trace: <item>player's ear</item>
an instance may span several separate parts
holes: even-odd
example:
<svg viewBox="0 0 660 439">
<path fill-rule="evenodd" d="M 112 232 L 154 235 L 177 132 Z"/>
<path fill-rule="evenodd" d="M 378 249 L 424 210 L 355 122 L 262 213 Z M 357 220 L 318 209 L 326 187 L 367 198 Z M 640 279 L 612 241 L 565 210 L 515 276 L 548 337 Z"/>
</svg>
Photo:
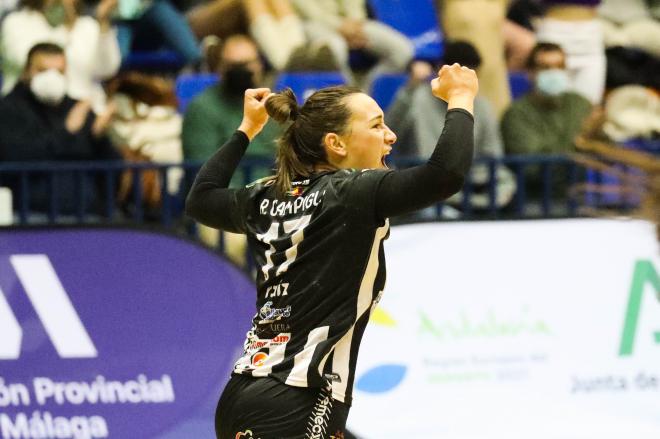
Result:
<svg viewBox="0 0 660 439">
<path fill-rule="evenodd" d="M 346 157 L 347 153 L 345 143 L 341 141 L 340 137 L 335 133 L 327 133 L 323 139 L 324 145 L 328 154 L 342 158 Z"/>
</svg>

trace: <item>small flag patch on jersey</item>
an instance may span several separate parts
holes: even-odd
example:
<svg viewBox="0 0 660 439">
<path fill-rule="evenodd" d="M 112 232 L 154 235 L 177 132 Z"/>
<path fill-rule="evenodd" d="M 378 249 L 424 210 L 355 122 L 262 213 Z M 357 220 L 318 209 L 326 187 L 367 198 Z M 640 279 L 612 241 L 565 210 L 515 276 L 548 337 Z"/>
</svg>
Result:
<svg viewBox="0 0 660 439">
<path fill-rule="evenodd" d="M 287 192 L 287 195 L 292 196 L 297 196 L 302 195 L 303 191 L 303 188 L 299 186 L 298 186 Z"/>
</svg>

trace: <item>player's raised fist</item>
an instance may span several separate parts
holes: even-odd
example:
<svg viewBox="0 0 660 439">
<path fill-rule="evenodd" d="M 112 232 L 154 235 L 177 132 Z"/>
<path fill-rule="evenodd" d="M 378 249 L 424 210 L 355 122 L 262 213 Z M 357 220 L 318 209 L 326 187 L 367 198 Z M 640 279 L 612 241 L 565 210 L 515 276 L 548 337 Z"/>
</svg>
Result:
<svg viewBox="0 0 660 439">
<path fill-rule="evenodd" d="M 261 131 L 267 122 L 269 118 L 265 108 L 265 103 L 272 93 L 270 89 L 266 88 L 259 88 L 255 89 L 246 89 L 244 97 L 244 112 L 242 122 L 238 129 L 242 131 L 251 139 Z"/>
<path fill-rule="evenodd" d="M 478 79 L 475 71 L 456 63 L 450 66 L 445 64 L 439 71 L 438 75 L 431 83 L 432 91 L 435 96 L 445 101 L 449 102 L 450 98 L 457 96 L 464 96 L 473 98 L 477 95 L 478 89 Z"/>
</svg>

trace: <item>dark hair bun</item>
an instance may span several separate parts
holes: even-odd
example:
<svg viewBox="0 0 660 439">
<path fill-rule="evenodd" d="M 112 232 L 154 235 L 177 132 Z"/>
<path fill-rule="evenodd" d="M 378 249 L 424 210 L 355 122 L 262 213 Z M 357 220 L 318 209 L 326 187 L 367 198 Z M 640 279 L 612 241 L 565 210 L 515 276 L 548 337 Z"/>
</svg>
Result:
<svg viewBox="0 0 660 439">
<path fill-rule="evenodd" d="M 268 114 L 275 120 L 280 123 L 285 123 L 290 120 L 293 121 L 297 118 L 299 109 L 297 103 L 296 96 L 290 88 L 287 88 L 281 92 L 271 95 L 266 102 L 265 106 Z"/>
</svg>

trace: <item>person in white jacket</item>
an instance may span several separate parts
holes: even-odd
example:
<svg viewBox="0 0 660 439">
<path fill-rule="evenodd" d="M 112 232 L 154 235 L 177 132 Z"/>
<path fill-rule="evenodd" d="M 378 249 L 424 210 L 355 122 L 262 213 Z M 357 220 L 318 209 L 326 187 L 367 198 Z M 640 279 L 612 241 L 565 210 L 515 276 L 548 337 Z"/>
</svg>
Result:
<svg viewBox="0 0 660 439">
<path fill-rule="evenodd" d="M 378 21 L 368 19 L 365 0 L 293 0 L 294 5 L 305 20 L 306 31 L 311 41 L 321 41 L 328 45 L 347 76 L 352 79 L 348 64 L 350 49 L 361 49 L 377 57 L 380 62 L 370 71 L 366 80 L 365 89 L 377 73 L 404 71 L 414 55 L 414 48 L 412 42 L 404 35 L 392 28 Z"/>
<path fill-rule="evenodd" d="M 105 104 L 105 94 L 98 81 L 110 78 L 116 74 L 121 64 L 121 58 L 115 30 L 111 26 L 111 16 L 117 5 L 117 0 L 101 0 L 96 10 L 96 17 L 81 15 L 81 0 L 21 0 L 21 8 L 7 15 L 2 24 L 1 31 L 2 71 L 3 77 L 2 94 L 6 95 L 16 83 L 25 64 L 28 52 L 36 43 L 49 42 L 62 46 L 65 50 L 67 62 L 67 94 L 73 99 L 89 101 L 97 113 L 103 112 Z"/>
</svg>

